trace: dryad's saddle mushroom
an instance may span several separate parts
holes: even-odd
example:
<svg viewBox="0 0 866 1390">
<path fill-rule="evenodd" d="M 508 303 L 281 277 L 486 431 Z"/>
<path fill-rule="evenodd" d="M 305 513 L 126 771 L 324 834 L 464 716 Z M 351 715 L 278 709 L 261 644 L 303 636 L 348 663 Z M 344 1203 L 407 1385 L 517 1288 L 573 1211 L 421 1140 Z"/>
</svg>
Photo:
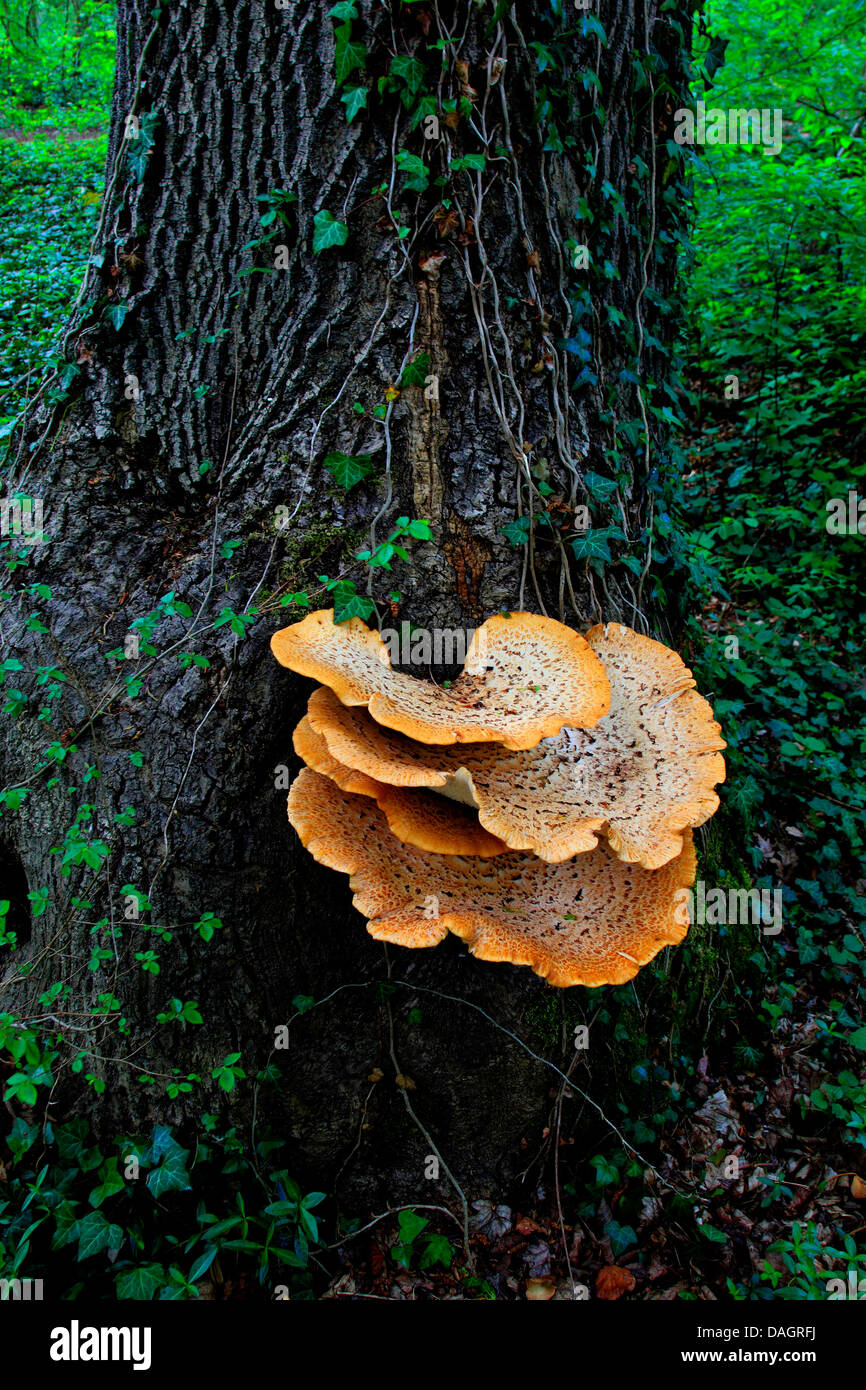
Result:
<svg viewBox="0 0 866 1390">
<path fill-rule="evenodd" d="M 340 763 L 329 751 L 325 739 L 315 731 L 308 718 L 303 718 L 295 731 L 293 741 L 295 750 L 309 768 L 328 777 L 344 790 L 373 798 L 384 813 L 392 833 L 407 844 L 436 853 L 476 856 L 486 858 L 508 851 L 507 845 L 484 829 L 470 809 L 424 790 L 407 792 L 400 788 L 379 782 Z"/>
<path fill-rule="evenodd" d="M 511 852 L 490 859 L 425 852 L 395 839 L 382 812 L 370 798 L 345 792 L 331 779 L 304 768 L 289 794 L 289 820 L 316 861 L 350 875 L 355 907 L 368 919 L 368 932 L 377 939 L 414 948 L 436 946 L 449 931 L 461 937 L 478 959 L 527 965 L 556 986 L 618 984 L 627 981 L 665 945 L 681 942 L 687 931 L 681 891 L 694 881 L 695 853 L 688 834 L 680 857 L 654 873 L 619 860 L 605 846 L 565 863 L 553 865 L 528 854 Z"/>
<path fill-rule="evenodd" d="M 448 688 L 392 670 L 388 650 L 380 635 L 356 618 L 335 625 L 332 610 L 319 610 L 272 636 L 271 651 L 281 664 L 329 686 L 345 706 L 366 706 L 375 721 L 429 745 L 494 741 L 514 750 L 533 747 L 541 738 L 557 733 L 566 724 L 590 728 L 609 708 L 609 686 L 603 667 L 583 637 L 554 620 L 526 613 L 491 617 L 475 632 L 461 676 Z"/>
<path fill-rule="evenodd" d="M 316 613 L 275 635 L 271 645 L 282 664 L 328 683 L 314 693 L 294 736 L 295 750 L 307 765 L 290 790 L 289 819 L 317 861 L 350 874 L 356 904 L 374 937 L 408 946 L 434 946 L 450 931 L 462 937 L 478 958 L 526 964 L 555 985 L 622 983 L 666 945 L 681 941 L 689 927 L 683 900 L 696 872 L 691 828 L 705 822 L 719 804 L 713 787 L 724 779 L 723 741 L 709 705 L 695 690 L 691 673 L 674 651 L 619 624 L 597 625 L 583 640 L 555 621 L 528 615 L 491 619 L 478 630 L 462 675 L 448 691 L 392 670 L 383 641 L 357 620 L 336 627 L 331 613 Z"/>
<path fill-rule="evenodd" d="M 347 767 L 394 786 L 432 788 L 478 808 L 480 823 L 512 849 L 529 850 L 553 864 L 594 848 L 602 832 L 619 858 L 656 869 L 681 853 L 683 830 L 703 824 L 719 806 L 714 786 L 724 779 L 723 741 L 709 703 L 695 691 L 691 673 L 674 651 L 619 624 L 591 628 L 587 640 L 604 665 L 611 687 L 611 709 L 590 730 L 568 727 L 528 749 L 512 751 L 491 743 L 432 749 L 376 724 L 362 710 L 345 708 L 326 687 L 312 693 L 307 719 L 325 741 L 329 752 Z"/>
</svg>

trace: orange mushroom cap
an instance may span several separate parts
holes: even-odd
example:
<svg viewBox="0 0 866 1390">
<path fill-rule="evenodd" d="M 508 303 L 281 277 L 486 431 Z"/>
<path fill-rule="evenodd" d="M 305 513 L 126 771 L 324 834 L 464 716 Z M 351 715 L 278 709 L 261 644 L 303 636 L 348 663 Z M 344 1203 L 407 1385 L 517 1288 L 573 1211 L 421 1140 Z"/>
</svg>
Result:
<svg viewBox="0 0 866 1390">
<path fill-rule="evenodd" d="M 715 785 L 724 779 L 723 741 L 709 703 L 695 691 L 691 673 L 674 651 L 619 624 L 593 627 L 587 640 L 604 665 L 611 685 L 611 709 L 590 731 L 567 727 L 530 749 L 510 750 L 492 745 L 464 745 L 459 748 L 431 749 L 376 724 L 362 710 L 344 708 L 328 689 L 316 690 L 309 701 L 308 718 L 340 762 L 395 786 L 430 788 L 477 806 L 481 825 L 513 849 L 528 850 L 554 864 L 595 848 L 601 831 L 619 858 L 654 870 L 680 855 L 685 829 L 703 824 L 719 806 Z"/>
<path fill-rule="evenodd" d="M 345 706 L 366 706 L 375 721 L 426 744 L 480 743 L 497 742 L 514 749 L 528 748 L 567 725 L 586 727 L 593 726 L 609 707 L 609 685 L 602 666 L 582 636 L 554 620 L 527 613 L 491 617 L 475 632 L 462 673 L 448 689 L 393 670 L 382 637 L 356 618 L 335 625 L 332 610 L 320 610 L 273 635 L 270 648 L 281 665 L 327 684 Z"/>
<path fill-rule="evenodd" d="M 490 859 L 427 853 L 395 839 L 374 800 L 343 791 L 331 779 L 304 768 L 292 786 L 288 800 L 289 820 L 316 861 L 349 875 L 355 906 L 367 919 L 372 937 L 412 948 L 435 946 L 449 931 L 461 937 L 479 959 L 527 965 L 554 986 L 620 984 L 631 978 L 666 945 L 679 943 L 687 933 L 686 891 L 694 881 L 696 861 L 690 834 L 685 833 L 682 854 L 654 873 L 620 860 L 605 846 L 565 863 L 553 864 L 523 853 L 509 853 Z"/>
<path fill-rule="evenodd" d="M 295 751 L 310 769 L 331 779 L 343 790 L 373 798 L 385 815 L 390 829 L 397 838 L 432 853 L 476 856 L 487 858 L 506 852 L 508 847 L 481 826 L 476 815 L 466 807 L 448 801 L 428 791 L 409 791 L 377 781 L 340 763 L 330 752 L 325 740 L 305 716 L 296 728 L 293 738 Z"/>
</svg>

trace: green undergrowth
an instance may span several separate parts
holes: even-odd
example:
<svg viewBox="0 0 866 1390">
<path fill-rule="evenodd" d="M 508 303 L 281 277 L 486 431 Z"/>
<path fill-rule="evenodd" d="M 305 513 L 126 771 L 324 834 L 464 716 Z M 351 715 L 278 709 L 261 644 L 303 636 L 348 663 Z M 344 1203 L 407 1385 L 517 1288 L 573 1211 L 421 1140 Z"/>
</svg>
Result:
<svg viewBox="0 0 866 1390">
<path fill-rule="evenodd" d="M 56 365 L 60 339 L 80 282 L 98 211 L 106 152 L 105 137 L 71 142 L 44 136 L 29 143 L 0 138 L 0 347 L 0 424 L 8 433 L 9 422 L 38 386 L 44 373 Z"/>
<path fill-rule="evenodd" d="M 157 1124 L 147 1136 L 120 1136 L 111 1143 L 95 1143 L 84 1119 L 40 1126 L 19 1115 L 5 1141 L 9 1156 L 0 1195 L 0 1279 L 43 1279 L 45 1299 L 174 1300 L 233 1297 L 306 1299 L 314 1296 L 311 1257 L 321 1244 L 319 1219 L 314 1212 L 325 1199 L 324 1193 L 303 1192 L 279 1163 L 285 1140 L 260 1138 L 252 1157 L 234 1128 L 221 1128 L 215 1115 L 203 1114 L 194 1142 L 185 1146 L 170 1126 Z"/>
</svg>

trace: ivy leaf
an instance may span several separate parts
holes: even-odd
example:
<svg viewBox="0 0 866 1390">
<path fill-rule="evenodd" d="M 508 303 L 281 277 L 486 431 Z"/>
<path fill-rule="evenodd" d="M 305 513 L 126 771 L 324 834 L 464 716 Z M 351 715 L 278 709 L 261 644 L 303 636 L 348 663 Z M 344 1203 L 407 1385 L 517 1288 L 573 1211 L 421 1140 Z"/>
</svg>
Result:
<svg viewBox="0 0 866 1390">
<path fill-rule="evenodd" d="M 593 497 L 601 501 L 605 501 L 617 491 L 617 482 L 592 472 L 588 472 L 584 478 L 587 489 Z"/>
<path fill-rule="evenodd" d="M 403 1243 L 410 1246 L 428 1225 L 430 1221 L 411 1210 L 405 1210 L 400 1212 L 398 1216 L 399 1234 Z"/>
<path fill-rule="evenodd" d="M 348 238 L 348 228 L 345 223 L 334 218 L 330 211 L 322 208 L 314 217 L 313 251 L 315 255 L 328 248 L 345 244 Z"/>
<path fill-rule="evenodd" d="M 324 465 L 332 475 L 336 483 L 347 491 L 354 487 L 373 472 L 375 467 L 369 454 L 362 454 L 355 456 L 350 456 L 338 451 L 328 453 L 324 460 Z"/>
<path fill-rule="evenodd" d="M 451 164 L 452 171 L 458 172 L 467 169 L 482 171 L 486 168 L 486 156 L 476 153 L 470 153 L 453 160 Z"/>
<path fill-rule="evenodd" d="M 351 23 L 347 21 L 335 30 L 335 63 L 337 83 L 343 85 L 352 72 L 366 67 L 366 49 L 363 42 L 357 41 L 353 42 L 351 38 Z"/>
<path fill-rule="evenodd" d="M 404 190 L 411 191 L 424 192 L 429 184 L 429 169 L 420 156 L 411 154 L 402 149 L 397 156 L 397 164 L 405 179 Z"/>
<path fill-rule="evenodd" d="M 425 1247 L 418 1260 L 418 1264 L 421 1269 L 429 1269 L 438 1263 L 445 1269 L 450 1269 L 454 1256 L 454 1248 L 450 1240 L 445 1236 L 439 1233 L 433 1233 L 428 1237 Z"/>
<path fill-rule="evenodd" d="M 370 599 L 357 594 L 354 583 L 350 581 L 340 581 L 334 587 L 332 591 L 334 602 L 334 621 L 336 625 L 347 621 L 353 617 L 358 617 L 366 621 L 375 611 L 375 605 Z"/>
<path fill-rule="evenodd" d="M 403 83 L 404 89 L 400 94 L 402 103 L 407 109 L 411 108 L 424 83 L 425 73 L 424 64 L 416 58 L 406 55 L 396 55 L 391 61 L 389 68 L 389 75 Z"/>
<path fill-rule="evenodd" d="M 71 1202 L 64 1200 L 53 1210 L 54 1230 L 51 1245 L 52 1250 L 57 1250 L 77 1239 L 79 1231 L 79 1220 Z"/>
<path fill-rule="evenodd" d="M 341 94 L 341 101 L 346 105 L 346 120 L 349 124 L 360 111 L 367 107 L 368 89 L 362 86 L 350 87 Z"/>
<path fill-rule="evenodd" d="M 124 303 L 120 303 L 109 306 L 105 311 L 105 316 L 117 330 L 121 329 L 130 307 Z"/>
<path fill-rule="evenodd" d="M 147 162 L 155 141 L 155 133 L 159 119 L 158 112 L 151 111 L 141 116 L 137 134 L 128 141 L 127 166 L 130 173 L 137 182 L 142 182 L 146 170 Z"/>
<path fill-rule="evenodd" d="M 571 542 L 573 553 L 578 560 L 587 560 L 598 573 L 602 573 L 604 564 L 613 561 L 608 542 L 612 539 L 625 539 L 623 531 L 616 527 L 608 528 L 592 528 L 584 535 L 576 537 Z"/>
<path fill-rule="evenodd" d="M 328 12 L 328 17 L 343 20 L 350 20 L 358 17 L 358 13 L 353 0 L 339 0 Z"/>
<path fill-rule="evenodd" d="M 155 1292 L 166 1285 L 166 1278 L 160 1265 L 153 1263 L 117 1274 L 116 1279 L 117 1298 L 122 1300 L 151 1301 Z"/>
<path fill-rule="evenodd" d="M 412 385 L 424 387 L 430 368 L 431 358 L 429 352 L 421 352 L 416 358 L 405 367 L 401 375 L 400 382 L 401 388 Z"/>
<path fill-rule="evenodd" d="M 614 1219 L 605 1223 L 604 1230 L 610 1241 L 612 1252 L 616 1257 L 637 1243 L 637 1237 L 633 1228 L 627 1225 L 623 1226 Z"/>
<path fill-rule="evenodd" d="M 606 32 L 599 20 L 594 15 L 586 15 L 581 18 L 581 30 L 583 37 L 587 37 L 592 33 L 601 40 L 602 45 L 606 47 L 608 42 Z"/>
<path fill-rule="evenodd" d="M 187 1151 L 179 1148 L 166 1154 L 160 1165 L 152 1170 L 147 1176 L 147 1187 L 156 1199 L 169 1191 L 186 1191 L 192 1189 L 186 1166 Z"/>
<path fill-rule="evenodd" d="M 96 1210 L 84 1217 L 78 1224 L 78 1246 L 77 1261 L 81 1261 L 100 1252 L 108 1247 L 110 1224 L 102 1211 Z"/>
<path fill-rule="evenodd" d="M 531 525 L 530 517 L 523 516 L 514 519 L 501 530 L 514 548 L 527 543 Z"/>
</svg>

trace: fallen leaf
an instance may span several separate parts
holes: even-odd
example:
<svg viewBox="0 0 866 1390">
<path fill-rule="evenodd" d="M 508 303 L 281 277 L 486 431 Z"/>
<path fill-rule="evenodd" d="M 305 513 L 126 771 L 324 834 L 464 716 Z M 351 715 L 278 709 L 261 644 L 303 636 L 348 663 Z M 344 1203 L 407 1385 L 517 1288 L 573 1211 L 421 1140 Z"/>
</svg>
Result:
<svg viewBox="0 0 866 1390">
<path fill-rule="evenodd" d="M 624 1294 L 634 1289 L 636 1281 L 631 1271 L 617 1266 L 612 1265 L 604 1267 L 599 1273 L 596 1282 L 596 1294 L 598 1298 L 608 1301 L 613 1301 L 618 1299 Z"/>
</svg>

